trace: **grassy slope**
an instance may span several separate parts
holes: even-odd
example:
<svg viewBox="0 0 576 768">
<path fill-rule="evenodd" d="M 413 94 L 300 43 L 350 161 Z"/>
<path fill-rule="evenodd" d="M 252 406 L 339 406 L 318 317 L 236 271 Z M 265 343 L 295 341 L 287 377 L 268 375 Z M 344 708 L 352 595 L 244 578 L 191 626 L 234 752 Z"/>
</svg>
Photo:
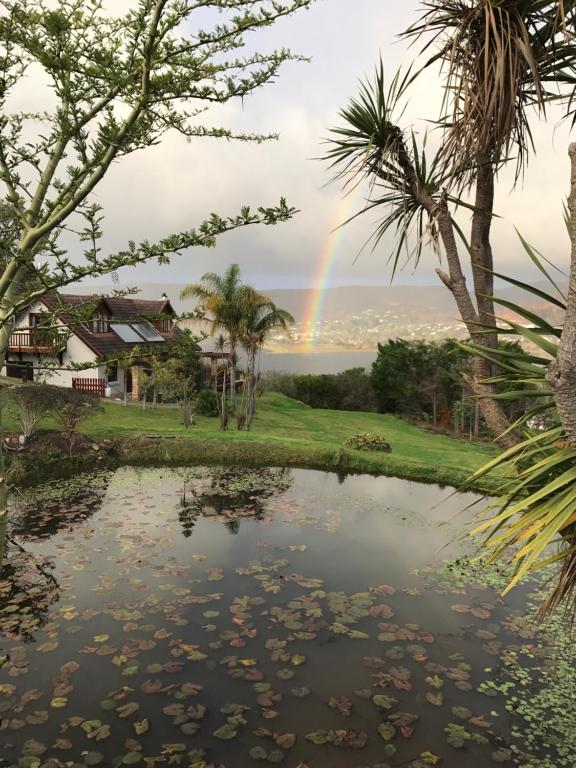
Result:
<svg viewBox="0 0 576 768">
<path fill-rule="evenodd" d="M 257 404 L 258 409 L 252 432 L 218 431 L 217 420 L 197 416 L 195 425 L 187 431 L 182 427 L 180 410 L 173 408 L 143 409 L 135 405 L 106 404 L 104 413 L 90 418 L 82 427 L 82 431 L 95 438 L 140 438 L 147 435 L 174 436 L 182 439 L 166 441 L 139 450 L 141 460 L 191 461 L 237 461 L 259 464 L 286 464 L 388 474 L 457 485 L 494 454 L 494 449 L 486 445 L 473 444 L 424 431 L 390 415 L 322 410 L 316 410 L 276 393 L 267 393 Z M 375 432 L 383 434 L 393 447 L 391 454 L 341 450 L 346 438 L 358 432 Z M 12 409 L 8 403 L 5 414 L 5 429 L 17 429 Z M 126 450 L 126 457 L 136 459 L 132 440 Z M 47 420 L 42 426 L 48 428 L 54 426 Z"/>
</svg>

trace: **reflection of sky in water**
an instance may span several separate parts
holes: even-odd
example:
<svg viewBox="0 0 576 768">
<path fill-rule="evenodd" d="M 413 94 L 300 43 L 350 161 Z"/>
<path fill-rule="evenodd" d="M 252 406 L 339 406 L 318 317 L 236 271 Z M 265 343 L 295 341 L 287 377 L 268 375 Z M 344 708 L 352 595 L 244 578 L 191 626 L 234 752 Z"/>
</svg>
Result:
<svg viewBox="0 0 576 768">
<path fill-rule="evenodd" d="M 186 704 L 202 702 L 210 709 L 199 736 L 187 737 L 186 747 L 205 746 L 229 768 L 252 767 L 247 751 L 259 741 L 250 733 L 257 727 L 299 733 L 296 747 L 290 751 L 289 768 L 304 760 L 313 768 L 351 768 L 383 762 L 383 741 L 374 733 L 383 716 L 370 701 L 354 698 L 354 690 L 372 685 L 372 673 L 362 665 L 363 656 L 383 656 L 392 645 L 377 640 L 379 622 L 419 626 L 435 635 L 433 644 L 425 646 L 430 660 L 450 668 L 459 662 L 450 655 L 462 652 L 474 666 L 473 685 L 482 679 L 482 669 L 493 662 L 473 632 L 482 622 L 449 610 L 452 602 L 470 602 L 470 596 L 443 596 L 412 572 L 462 551 L 469 545 L 461 540 L 469 513 L 458 515 L 475 497 L 450 496 L 450 491 L 391 478 L 349 477 L 341 485 L 333 474 L 293 470 L 291 489 L 264 502 L 264 520 L 242 518 L 235 534 L 217 517 L 198 516 L 187 539 L 178 516 L 184 481 L 189 491 L 207 486 L 203 470 L 121 470 L 114 473 L 103 493 L 99 509 L 91 508 L 88 519 L 66 524 L 49 539 L 26 544 L 36 555 L 52 559 L 61 589 L 60 600 L 50 608 L 52 623 L 25 652 L 31 671 L 11 681 L 8 668 L 0 671 L 0 685 L 8 679 L 21 691 L 35 687 L 45 695 L 33 708 L 51 712 L 48 724 L 9 731 L 8 754 L 13 760 L 30 737 L 54 743 L 60 722 L 71 715 L 113 723 L 113 737 L 95 745 L 70 732 L 73 748 L 65 759 L 75 759 L 81 746 L 103 752 L 107 763 L 122 753 L 124 739 L 134 736 L 130 722 L 100 709 L 99 702 L 124 686 L 132 689 L 127 698 L 141 703 L 137 718 L 149 717 L 155 726 L 140 739 L 146 755 L 156 754 L 159 744 L 182 741 L 183 735 L 161 711 L 173 694 L 143 696 L 138 692 L 143 681 L 157 675 L 169 685 L 193 680 L 205 686 L 202 695 Z M 394 585 L 397 594 L 371 600 L 393 606 L 394 616 L 388 621 L 367 616 L 351 627 L 369 633 L 369 639 L 353 640 L 320 627 L 312 640 L 297 639 L 281 618 L 297 599 L 309 596 L 317 587 L 299 586 L 290 580 L 291 574 L 322 580 L 321 614 L 330 624 L 337 619 L 324 592 L 360 593 L 382 584 Z M 404 665 L 413 671 L 413 691 L 385 690 L 398 699 L 401 709 L 421 716 L 414 738 L 396 740 L 400 764 L 427 749 L 447 757 L 446 768 L 459 766 L 446 744 L 443 728 L 451 718 L 449 707 L 460 703 L 477 713 L 487 713 L 499 705 L 473 692 L 462 692 L 446 681 L 444 708 L 424 702 L 426 669 L 407 654 L 386 663 Z M 231 655 L 256 660 L 258 669 L 283 696 L 277 721 L 264 720 L 251 681 L 231 679 L 222 660 Z M 355 728 L 370 734 L 369 746 L 357 753 L 307 743 L 303 734 L 318 728 Z M 248 622 L 257 631 L 244 648 L 218 644 L 220 633 L 239 630 L 229 609 L 236 597 L 264 597 L 264 605 L 253 608 Z M 209 735 L 226 721 L 219 708 L 228 700 L 250 706 L 249 723 L 232 743 L 219 743 Z M 49 710 L 55 671 L 72 658 L 81 664 L 65 709 Z M 146 665 L 184 658 L 171 653 L 178 644 L 197 645 L 208 655 L 204 662 L 188 663 L 179 675 L 145 672 Z M 287 640 L 290 653 L 304 653 L 308 660 L 302 667 L 273 663 L 264 642 L 271 637 Z M 236 571 L 256 562 L 273 570 L 266 578 L 278 586 L 278 594 L 264 591 L 265 582 Z M 330 696 L 347 696 L 354 700 L 352 718 L 344 718 L 326 705 Z M 483 768 L 493 748 L 474 745 L 466 757 L 467 768 Z M 134 655 L 131 643 L 145 641 L 165 626 L 172 636 Z M 304 685 L 312 690 L 310 697 L 301 701 L 290 694 L 291 687 Z M 293 681 L 279 681 L 275 674 L 282 665 L 296 672 Z M 60 645 L 50 652 L 37 652 L 49 633 Z M 133 656 L 140 666 L 133 677 L 121 674 Z M 494 594 L 479 592 L 471 600 L 495 602 Z M 195 596 L 220 595 L 205 605 L 193 603 Z M 510 724 L 501 717 L 494 729 L 505 734 Z M 110 654 L 98 655 L 103 645 L 114 647 Z M 221 615 L 208 619 L 202 615 L 208 609 Z M 108 635 L 100 644 L 93 638 Z M 288 550 L 305 545 L 305 551 Z"/>
</svg>

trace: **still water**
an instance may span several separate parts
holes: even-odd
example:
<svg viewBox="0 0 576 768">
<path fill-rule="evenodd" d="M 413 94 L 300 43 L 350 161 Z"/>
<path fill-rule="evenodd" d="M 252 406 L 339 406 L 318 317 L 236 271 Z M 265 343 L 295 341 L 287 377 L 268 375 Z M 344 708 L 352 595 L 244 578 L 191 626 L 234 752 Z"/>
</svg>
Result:
<svg viewBox="0 0 576 768">
<path fill-rule="evenodd" d="M 513 724 L 499 697 L 483 696 L 477 689 L 491 674 L 499 654 L 533 639 L 534 631 L 522 624 L 522 603 L 502 603 L 494 591 L 479 583 L 451 588 L 416 571 L 462 553 L 470 546 L 463 537 L 475 497 L 451 496 L 448 490 L 390 478 L 350 477 L 298 470 L 124 469 L 47 487 L 18 503 L 13 513 L 12 538 L 0 586 L 0 765 L 28 768 L 67 766 L 171 765 L 240 768 L 279 763 L 291 768 L 378 768 L 401 765 L 482 768 L 493 763 L 513 765 L 509 748 Z"/>
</svg>

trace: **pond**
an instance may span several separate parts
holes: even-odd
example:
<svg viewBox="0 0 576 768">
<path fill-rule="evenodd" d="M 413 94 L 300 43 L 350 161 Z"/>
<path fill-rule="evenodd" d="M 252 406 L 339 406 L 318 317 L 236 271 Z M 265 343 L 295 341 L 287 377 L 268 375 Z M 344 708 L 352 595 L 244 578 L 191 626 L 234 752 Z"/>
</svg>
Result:
<svg viewBox="0 0 576 768">
<path fill-rule="evenodd" d="M 379 768 L 386 766 L 480 766 L 524 764 L 518 750 L 550 759 L 546 765 L 569 766 L 543 741 L 527 736 L 494 683 L 503 664 L 527 649 L 529 659 L 542 660 L 550 650 L 524 615 L 524 591 L 505 602 L 480 578 L 465 586 L 440 563 L 471 548 L 463 536 L 475 497 L 451 495 L 449 490 L 390 478 L 348 477 L 309 471 L 197 469 L 127 469 L 76 478 L 72 483 L 48 485 L 15 504 L 7 561 L 0 582 L 0 766 L 180 766 L 240 768 L 280 763 L 290 768 Z"/>
</svg>

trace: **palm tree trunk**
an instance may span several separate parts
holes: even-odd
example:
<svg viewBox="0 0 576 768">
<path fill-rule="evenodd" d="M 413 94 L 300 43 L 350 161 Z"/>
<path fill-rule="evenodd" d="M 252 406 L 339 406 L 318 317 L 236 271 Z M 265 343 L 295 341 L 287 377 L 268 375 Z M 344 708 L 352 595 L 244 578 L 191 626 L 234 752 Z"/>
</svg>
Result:
<svg viewBox="0 0 576 768">
<path fill-rule="evenodd" d="M 436 269 L 437 274 L 452 294 L 460 314 L 473 342 L 478 346 L 491 346 L 494 342 L 490 333 L 486 333 L 480 329 L 480 316 L 472 300 L 461 265 L 455 230 L 448 206 L 447 192 L 443 194 L 438 204 L 419 183 L 417 174 L 404 147 L 397 158 L 415 197 L 436 223 L 444 248 L 448 270 L 448 275 L 442 269 Z M 490 430 L 503 447 L 508 448 L 518 443 L 518 436 L 511 433 L 504 434 L 510 425 L 500 402 L 489 397 L 494 394 L 492 386 L 483 382 L 488 376 L 486 362 L 481 356 L 473 358 L 473 376 L 464 379 L 467 386 L 475 396 L 480 398 L 480 410 Z M 486 172 L 477 195 L 480 207 L 475 211 L 474 236 L 477 245 L 478 259 L 484 258 L 491 264 L 491 251 L 489 247 L 489 236 L 492 213 L 490 209 L 490 201 L 493 197 L 493 177 Z"/>
<path fill-rule="evenodd" d="M 254 402 L 255 380 L 254 369 L 255 371 L 255 348 L 251 347 L 248 353 L 247 378 L 247 386 L 246 423 L 246 429 L 250 431 L 254 413 Z"/>
<path fill-rule="evenodd" d="M 226 371 L 225 367 L 223 373 L 222 398 L 222 404 L 220 422 L 220 429 L 224 432 L 227 428 L 227 423 L 226 400 L 227 393 L 226 390 L 227 382 Z"/>
<path fill-rule="evenodd" d="M 566 313 L 556 359 L 551 362 L 548 370 L 547 379 L 554 392 L 554 399 L 561 422 L 571 447 L 576 449 L 576 143 L 571 143 L 569 150 L 571 165 L 571 188 L 568 203 L 570 215 L 571 261 Z"/>
<path fill-rule="evenodd" d="M 231 338 L 230 341 L 231 358 L 230 373 L 230 383 L 231 405 L 232 412 L 235 413 L 236 409 L 236 372 L 237 374 L 236 365 L 237 362 L 236 357 L 236 349 L 237 347 L 235 339 Z"/>
</svg>

